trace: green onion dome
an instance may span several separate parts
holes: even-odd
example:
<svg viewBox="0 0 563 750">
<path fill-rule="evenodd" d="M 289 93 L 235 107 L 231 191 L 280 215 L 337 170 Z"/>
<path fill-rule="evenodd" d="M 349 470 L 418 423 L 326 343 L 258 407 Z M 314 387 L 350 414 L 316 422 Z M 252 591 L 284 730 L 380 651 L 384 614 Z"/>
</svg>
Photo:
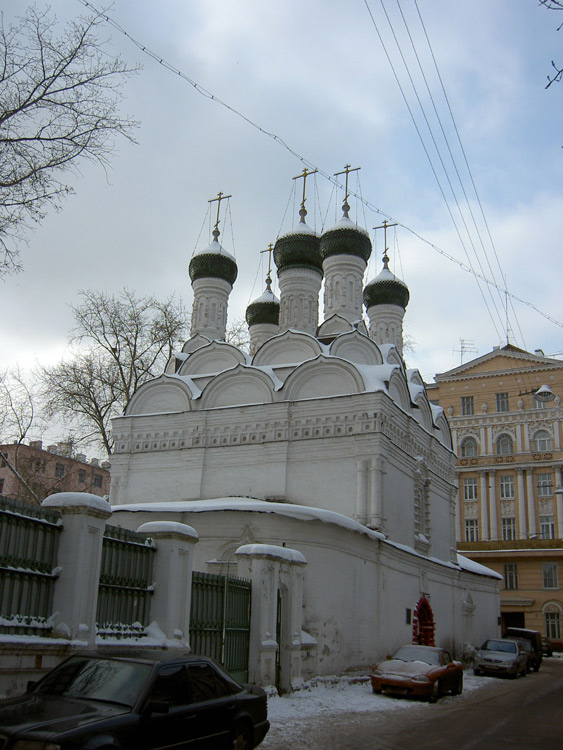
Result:
<svg viewBox="0 0 563 750">
<path fill-rule="evenodd" d="M 357 256 L 361 258 L 367 263 L 371 254 L 372 248 L 371 242 L 367 231 L 357 226 L 348 216 L 347 210 L 348 206 L 344 204 L 344 215 L 338 224 L 324 232 L 320 239 L 320 251 L 323 259 L 336 255 L 346 255 Z"/>
<path fill-rule="evenodd" d="M 238 271 L 237 265 L 234 257 L 222 247 L 218 241 L 219 230 L 214 229 L 213 234 L 214 238 L 210 245 L 204 250 L 194 254 L 189 265 L 189 274 L 192 282 L 201 278 L 219 278 L 224 280 L 233 285 L 237 277 Z"/>
<path fill-rule="evenodd" d="M 399 306 L 406 310 L 409 301 L 410 295 L 408 288 L 405 283 L 398 279 L 395 275 L 391 273 L 388 267 L 388 260 L 385 256 L 384 261 L 384 267 L 378 276 L 366 285 L 363 292 L 363 299 L 366 309 L 381 304 L 389 304 Z"/>
<path fill-rule="evenodd" d="M 274 260 L 279 271 L 291 267 L 312 268 L 322 274 L 322 259 L 320 251 L 320 240 L 317 234 L 304 221 L 306 211 L 303 207 L 300 211 L 301 219 L 297 229 L 282 236 L 276 242 L 274 248 Z"/>
<path fill-rule="evenodd" d="M 267 287 L 263 294 L 248 305 L 245 316 L 248 327 L 258 324 L 272 324 L 277 326 L 279 322 L 280 301 L 271 290 L 271 280 L 268 276 L 266 280 Z"/>
</svg>

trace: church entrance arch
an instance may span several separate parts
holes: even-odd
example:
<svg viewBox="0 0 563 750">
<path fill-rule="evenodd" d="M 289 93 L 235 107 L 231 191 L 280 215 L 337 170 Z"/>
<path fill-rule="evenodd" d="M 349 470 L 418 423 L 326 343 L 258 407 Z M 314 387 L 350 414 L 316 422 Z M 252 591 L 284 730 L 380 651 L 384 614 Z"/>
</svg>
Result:
<svg viewBox="0 0 563 750">
<path fill-rule="evenodd" d="M 413 618 L 413 643 L 418 645 L 435 646 L 435 623 L 432 609 L 426 597 L 422 595 L 415 606 Z"/>
</svg>

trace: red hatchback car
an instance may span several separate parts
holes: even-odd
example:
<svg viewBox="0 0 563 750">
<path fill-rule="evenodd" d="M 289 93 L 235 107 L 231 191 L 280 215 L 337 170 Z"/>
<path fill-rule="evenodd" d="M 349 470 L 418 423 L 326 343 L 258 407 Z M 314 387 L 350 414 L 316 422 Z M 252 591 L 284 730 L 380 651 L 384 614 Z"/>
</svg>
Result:
<svg viewBox="0 0 563 750">
<path fill-rule="evenodd" d="M 407 645 L 398 649 L 394 655 L 376 666 L 371 675 L 373 693 L 385 693 L 425 698 L 433 702 L 446 693 L 457 695 L 461 694 L 463 687 L 463 666 L 461 662 L 454 661 L 446 650 L 436 647 L 413 645 Z"/>
</svg>

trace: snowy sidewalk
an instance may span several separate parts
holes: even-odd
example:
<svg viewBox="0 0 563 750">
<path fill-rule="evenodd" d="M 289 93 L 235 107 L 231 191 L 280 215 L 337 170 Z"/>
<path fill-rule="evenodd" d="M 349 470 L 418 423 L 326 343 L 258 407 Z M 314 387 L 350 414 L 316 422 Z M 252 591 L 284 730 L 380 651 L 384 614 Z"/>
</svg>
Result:
<svg viewBox="0 0 563 750">
<path fill-rule="evenodd" d="M 340 714 L 382 713 L 412 711 L 428 705 L 418 700 L 397 699 L 387 696 L 377 695 L 372 692 L 370 681 L 367 677 L 360 682 L 358 676 L 350 678 L 324 677 L 310 682 L 301 690 L 281 697 L 276 695 L 268 698 L 268 716 L 271 723 L 271 729 L 261 746 L 266 749 L 277 747 L 282 739 L 290 746 L 292 739 L 300 736 L 302 723 L 336 716 Z M 463 693 L 478 691 L 497 679 L 493 677 L 474 676 L 471 670 L 465 670 Z M 458 698 L 444 696 L 439 703 L 459 700 Z"/>
</svg>

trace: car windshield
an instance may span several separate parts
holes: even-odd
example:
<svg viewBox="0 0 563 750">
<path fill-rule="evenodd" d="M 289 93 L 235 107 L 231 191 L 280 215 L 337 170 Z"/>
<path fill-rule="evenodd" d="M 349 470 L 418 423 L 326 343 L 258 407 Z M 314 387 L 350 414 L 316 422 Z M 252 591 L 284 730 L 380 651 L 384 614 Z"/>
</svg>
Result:
<svg viewBox="0 0 563 750">
<path fill-rule="evenodd" d="M 35 687 L 38 692 L 54 695 L 122 704 L 132 707 L 138 699 L 152 670 L 151 666 L 146 664 L 93 657 L 80 657 L 76 656 L 66 661 L 43 678 Z"/>
<path fill-rule="evenodd" d="M 514 642 L 498 640 L 488 640 L 482 645 L 482 650 L 487 650 L 500 652 L 513 653 L 517 652 L 517 646 Z"/>
<path fill-rule="evenodd" d="M 405 646 L 398 649 L 392 658 L 404 661 L 420 661 L 432 665 L 441 665 L 441 657 L 440 652 L 424 647 L 414 645 L 412 646 Z"/>
</svg>

